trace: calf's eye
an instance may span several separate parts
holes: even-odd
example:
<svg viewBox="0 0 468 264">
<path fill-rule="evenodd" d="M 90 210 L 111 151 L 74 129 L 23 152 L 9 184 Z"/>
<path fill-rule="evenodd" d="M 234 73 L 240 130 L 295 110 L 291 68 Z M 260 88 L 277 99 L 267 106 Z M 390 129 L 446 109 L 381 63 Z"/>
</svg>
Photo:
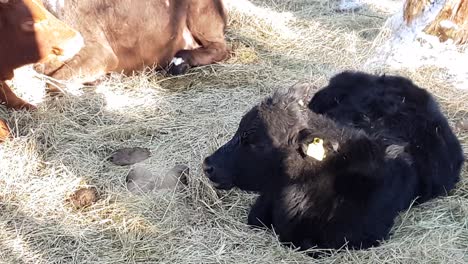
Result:
<svg viewBox="0 0 468 264">
<path fill-rule="evenodd" d="M 248 134 L 247 132 L 243 132 L 240 137 L 240 144 L 245 145 L 249 144 L 248 138 Z"/>
<path fill-rule="evenodd" d="M 258 139 L 252 137 L 253 132 L 251 131 L 242 132 L 239 138 L 239 143 L 243 146 L 247 146 L 252 149 L 261 148 L 262 146 L 262 142 L 259 142 Z"/>
</svg>

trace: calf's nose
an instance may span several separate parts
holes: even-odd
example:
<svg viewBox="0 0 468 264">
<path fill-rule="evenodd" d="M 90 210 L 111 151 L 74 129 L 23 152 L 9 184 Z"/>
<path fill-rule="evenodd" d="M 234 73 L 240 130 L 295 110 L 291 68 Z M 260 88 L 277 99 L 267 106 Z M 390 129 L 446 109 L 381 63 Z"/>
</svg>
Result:
<svg viewBox="0 0 468 264">
<path fill-rule="evenodd" d="M 210 178 L 213 175 L 214 171 L 214 167 L 210 164 L 210 159 L 206 157 L 202 165 L 202 168 L 205 175 Z"/>
</svg>

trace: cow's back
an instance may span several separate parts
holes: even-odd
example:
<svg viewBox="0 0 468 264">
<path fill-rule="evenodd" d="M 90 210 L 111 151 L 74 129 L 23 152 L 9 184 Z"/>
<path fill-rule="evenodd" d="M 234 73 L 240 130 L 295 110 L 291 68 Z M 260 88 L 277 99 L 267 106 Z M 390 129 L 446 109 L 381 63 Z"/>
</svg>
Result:
<svg viewBox="0 0 468 264">
<path fill-rule="evenodd" d="M 183 32 L 187 31 L 186 21 L 187 11 L 190 0 L 166 0 L 144 1 L 120 0 L 66 0 L 63 7 L 53 10 L 63 20 L 80 31 L 83 35 L 86 42 L 108 42 L 119 61 L 116 71 L 130 72 L 141 69 L 143 65 L 151 65 L 155 64 L 162 65 L 168 64 L 176 51 L 186 48 L 195 48 L 196 44 L 189 34 Z M 186 42 L 193 42 L 192 46 L 186 46 Z M 189 41 L 181 41 L 185 37 Z"/>
</svg>

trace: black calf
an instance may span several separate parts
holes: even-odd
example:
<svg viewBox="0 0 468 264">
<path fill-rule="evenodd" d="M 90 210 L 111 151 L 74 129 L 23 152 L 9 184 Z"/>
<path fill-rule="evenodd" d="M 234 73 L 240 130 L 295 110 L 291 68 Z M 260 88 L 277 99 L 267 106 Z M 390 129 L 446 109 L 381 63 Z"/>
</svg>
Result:
<svg viewBox="0 0 468 264">
<path fill-rule="evenodd" d="M 390 76 L 374 76 L 362 73 L 345 72 L 332 78 L 329 85 L 320 91 L 310 101 L 310 88 L 303 86 L 278 92 L 250 110 L 242 119 L 238 129 L 233 138 L 204 161 L 205 173 L 217 188 L 228 189 L 236 186 L 241 189 L 260 192 L 260 196 L 252 207 L 248 220 L 250 225 L 273 227 L 283 242 L 292 242 L 295 246 L 305 249 L 316 246 L 320 248 L 339 248 L 346 244 L 351 248 L 367 248 L 386 238 L 398 213 L 408 208 L 415 198 L 420 202 L 447 193 L 458 180 L 463 159 L 461 147 L 433 98 L 424 90 L 419 88 L 406 78 Z"/>
</svg>

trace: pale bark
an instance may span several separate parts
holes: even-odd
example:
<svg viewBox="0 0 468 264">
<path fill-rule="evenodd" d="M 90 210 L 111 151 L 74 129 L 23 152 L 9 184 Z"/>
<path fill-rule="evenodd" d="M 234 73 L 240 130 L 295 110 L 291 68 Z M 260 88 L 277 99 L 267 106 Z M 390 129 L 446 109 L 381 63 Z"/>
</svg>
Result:
<svg viewBox="0 0 468 264">
<path fill-rule="evenodd" d="M 430 22 L 424 29 L 425 33 L 436 36 L 440 39 L 441 43 L 450 39 L 457 44 L 465 44 L 468 40 L 468 0 L 446 0 L 445 4 L 434 20 Z M 420 16 L 427 8 L 431 4 L 432 0 L 407 0 L 404 7 L 404 18 L 407 24 L 410 26 L 412 22 Z"/>
</svg>

